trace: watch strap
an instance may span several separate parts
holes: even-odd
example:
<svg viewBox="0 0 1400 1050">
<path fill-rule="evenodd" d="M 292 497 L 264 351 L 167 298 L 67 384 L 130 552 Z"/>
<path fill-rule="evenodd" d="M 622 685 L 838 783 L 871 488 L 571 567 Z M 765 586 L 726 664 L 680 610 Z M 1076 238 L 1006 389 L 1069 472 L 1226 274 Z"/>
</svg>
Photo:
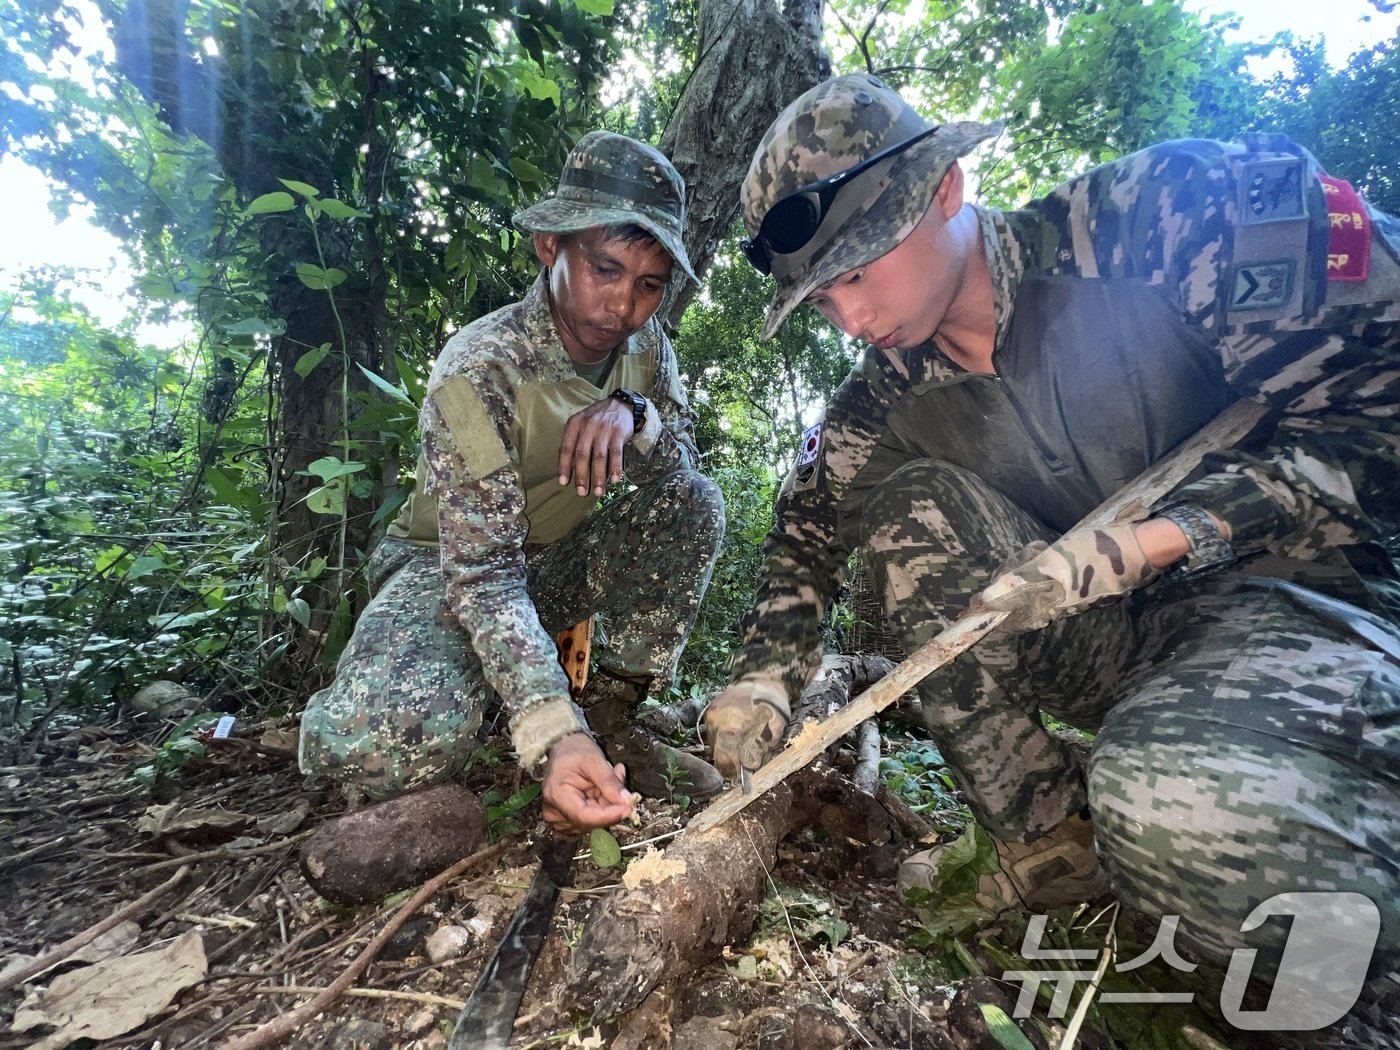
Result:
<svg viewBox="0 0 1400 1050">
<path fill-rule="evenodd" d="M 1236 556 L 1230 541 L 1226 539 L 1207 511 L 1198 504 L 1182 501 L 1159 508 L 1153 516 L 1171 521 L 1183 531 L 1191 548 L 1189 554 L 1170 569 L 1167 575 L 1172 579 L 1189 579 L 1223 568 L 1235 562 Z"/>
<path fill-rule="evenodd" d="M 633 431 L 634 435 L 644 427 L 646 419 L 646 399 L 640 394 L 630 389 L 619 387 L 611 392 L 609 396 L 631 406 L 633 417 Z"/>
</svg>

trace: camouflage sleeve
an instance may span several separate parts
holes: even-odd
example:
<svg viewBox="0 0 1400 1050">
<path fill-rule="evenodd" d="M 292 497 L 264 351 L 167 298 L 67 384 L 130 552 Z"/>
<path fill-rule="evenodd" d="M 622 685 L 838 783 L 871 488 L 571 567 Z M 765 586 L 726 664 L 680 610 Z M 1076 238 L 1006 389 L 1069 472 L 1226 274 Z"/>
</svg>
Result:
<svg viewBox="0 0 1400 1050">
<path fill-rule="evenodd" d="M 447 609 L 464 627 L 483 666 L 485 678 L 507 707 L 514 746 L 525 768 L 536 773 L 551 744 L 572 732 L 586 730 L 586 721 L 570 699 L 567 677 L 558 662 L 555 642 L 543 628 L 528 592 L 523 546 L 527 530 L 524 514 L 524 493 L 517 470 L 518 455 L 509 441 L 500 394 L 483 381 L 456 375 L 430 390 L 421 414 L 427 492 L 436 498 Z"/>
<path fill-rule="evenodd" d="M 1329 548 L 1385 538 L 1396 528 L 1396 495 L 1400 488 L 1400 289 L 1397 281 L 1395 219 L 1370 209 L 1372 236 L 1369 279 L 1351 284 L 1327 280 L 1328 209 L 1315 158 L 1278 136 L 1257 139 L 1256 146 L 1280 151 L 1261 161 L 1248 149 L 1195 140 L 1164 144 L 1090 173 L 1060 191 L 1067 209 L 1057 252 L 1104 277 L 1136 277 L 1162 286 L 1177 302 L 1183 316 L 1218 347 L 1226 380 L 1233 395 L 1266 401 L 1275 411 L 1278 425 L 1266 446 L 1211 456 L 1204 476 L 1188 482 L 1169 498 L 1201 504 L 1228 523 L 1238 557 L 1268 549 L 1291 557 L 1314 558 Z M 1250 221 L 1247 214 L 1273 206 L 1254 187 L 1297 179 L 1300 217 L 1294 223 Z M 1279 274 L 1278 308 L 1264 310 L 1241 304 L 1264 274 Z"/>
<path fill-rule="evenodd" d="M 680 380 L 677 358 L 669 339 L 659 329 L 654 333 L 658 339 L 658 366 L 655 379 L 650 390 L 640 391 L 648 400 L 646 422 L 624 449 L 624 473 L 633 484 L 643 485 L 677 469 L 698 470 L 699 457 L 694 438 L 694 423 L 685 391 Z"/>
<path fill-rule="evenodd" d="M 750 675 L 774 678 L 784 683 L 790 702 L 799 696 L 820 666 L 822 654 L 820 622 L 828 602 L 835 595 L 843 579 L 852 546 L 842 535 L 840 515 L 883 432 L 891 396 L 878 380 L 871 350 L 834 396 L 824 420 L 805 431 L 802 446 L 777 500 L 774 525 L 764 540 L 764 563 L 753 606 L 741 624 L 741 643 L 731 658 L 731 677 L 736 681 Z"/>
</svg>

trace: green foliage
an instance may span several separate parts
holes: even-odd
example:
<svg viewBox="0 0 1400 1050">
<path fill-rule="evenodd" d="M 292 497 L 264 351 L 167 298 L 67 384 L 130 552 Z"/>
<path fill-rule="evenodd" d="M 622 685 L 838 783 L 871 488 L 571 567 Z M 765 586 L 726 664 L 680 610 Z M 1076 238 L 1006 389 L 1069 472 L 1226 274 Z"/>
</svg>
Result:
<svg viewBox="0 0 1400 1050">
<path fill-rule="evenodd" d="M 880 775 L 889 788 L 913 809 L 946 825 L 959 828 L 970 823 L 970 813 L 959 797 L 956 785 L 938 748 L 928 741 L 913 740 L 906 748 L 882 758 L 880 765 Z"/>
<path fill-rule="evenodd" d="M 606 869 L 618 866 L 622 863 L 622 854 L 620 846 L 615 837 L 607 829 L 595 828 L 590 832 L 589 845 L 591 859 L 600 869 Z"/>
<path fill-rule="evenodd" d="M 541 787 L 540 783 L 533 783 L 505 797 L 499 788 L 492 788 L 482 796 L 490 841 L 495 842 L 502 838 L 520 834 L 520 826 L 515 818 L 540 795 Z"/>
<path fill-rule="evenodd" d="M 1268 83 L 1261 126 L 1282 129 L 1316 154 L 1332 174 L 1352 182 L 1374 205 L 1393 214 L 1400 214 L 1400 36 L 1355 54 L 1343 68 L 1334 70 L 1326 64 L 1321 42 L 1290 45 L 1287 52 L 1294 68 L 1291 76 L 1277 75 Z"/>
<path fill-rule="evenodd" d="M 823 896 L 770 880 L 769 891 L 759 905 L 759 921 L 756 935 L 757 939 L 796 937 L 799 943 L 814 946 L 821 942 L 832 948 L 836 947 L 850 934 L 850 925 L 840 918 L 832 901 Z"/>
</svg>

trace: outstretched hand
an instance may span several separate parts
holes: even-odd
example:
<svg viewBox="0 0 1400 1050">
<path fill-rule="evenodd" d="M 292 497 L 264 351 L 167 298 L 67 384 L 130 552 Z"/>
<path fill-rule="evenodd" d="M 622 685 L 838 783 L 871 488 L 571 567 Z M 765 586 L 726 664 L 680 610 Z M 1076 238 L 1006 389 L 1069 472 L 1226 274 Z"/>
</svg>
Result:
<svg viewBox="0 0 1400 1050">
<path fill-rule="evenodd" d="M 630 816 L 636 804 L 636 797 L 625 788 L 625 768 L 622 764 L 611 765 L 592 737 L 580 732 L 561 739 L 550 750 L 541 789 L 543 817 L 551 827 L 565 834 L 577 835 L 589 830 L 614 825 Z"/>
<path fill-rule="evenodd" d="M 609 397 L 600 400 L 573 415 L 566 424 L 559 452 L 558 479 L 561 485 L 572 485 L 578 495 L 602 496 L 608 483 L 621 481 L 623 476 L 623 450 L 634 434 L 633 409 L 619 400 Z"/>
</svg>

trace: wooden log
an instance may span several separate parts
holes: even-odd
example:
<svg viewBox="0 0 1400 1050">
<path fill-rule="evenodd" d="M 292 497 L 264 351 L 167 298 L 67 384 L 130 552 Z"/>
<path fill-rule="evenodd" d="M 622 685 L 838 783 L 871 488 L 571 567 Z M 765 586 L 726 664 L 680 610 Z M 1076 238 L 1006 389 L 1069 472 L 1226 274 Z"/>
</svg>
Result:
<svg viewBox="0 0 1400 1050">
<path fill-rule="evenodd" d="M 725 945 L 741 943 L 751 933 L 776 855 L 777 844 L 789 829 L 792 794 L 786 787 L 772 792 L 738 818 L 704 835 L 684 836 L 664 852 L 634 859 L 621 889 L 598 904 L 571 956 L 562 993 L 567 1001 L 602 1019 L 635 1009 L 659 983 L 687 973 L 711 961 Z"/>
</svg>

